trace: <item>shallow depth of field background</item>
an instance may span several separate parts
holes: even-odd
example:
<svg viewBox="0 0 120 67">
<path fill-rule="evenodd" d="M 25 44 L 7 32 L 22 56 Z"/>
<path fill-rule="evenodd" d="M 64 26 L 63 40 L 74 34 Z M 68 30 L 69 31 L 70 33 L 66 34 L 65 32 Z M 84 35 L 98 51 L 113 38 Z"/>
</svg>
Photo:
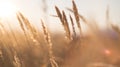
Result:
<svg viewBox="0 0 120 67">
<path fill-rule="evenodd" d="M 8 1 L 12 3 L 12 4 L 16 6 L 17 10 L 19 10 L 25 14 L 25 16 L 27 16 L 31 21 L 33 23 L 36 25 L 39 25 L 39 21 L 41 18 L 46 20 L 44 21 L 48 21 L 50 22 L 46 22 L 49 27 L 56 31 L 57 30 L 53 28 L 59 27 L 61 28 L 60 24 L 55 22 L 59 22 L 57 18 L 51 17 L 51 15 L 56 15 L 54 7 L 55 5 L 59 7 L 62 11 L 63 9 L 67 11 L 67 15 L 68 14 L 71 13 L 66 10 L 66 8 L 73 8 L 71 7 L 72 5 L 71 0 L 51 0 L 53 1 L 49 0 L 28 0 L 30 1 L 26 0 L 0 0 L 0 2 L 4 1 Z M 110 20 L 114 22 L 114 24 L 116 24 L 120 25 L 119 23 L 120 21 L 119 19 L 120 15 L 119 13 L 120 11 L 119 5 L 120 1 L 118 0 L 113 1 L 115 0 L 75 0 L 76 3 L 79 10 L 79 13 L 86 17 L 86 18 L 91 19 L 95 19 L 97 21 L 99 25 L 104 27 L 106 26 L 104 22 L 106 21 L 105 18 L 105 13 L 107 12 L 105 12 L 108 6 L 109 6 L 110 14 Z M 9 20 L 11 22 L 15 25 L 15 26 L 19 24 L 15 23 L 16 20 L 15 20 L 11 20 L 11 18 L 14 19 L 13 18 L 15 19 L 15 16 L 12 16 Z M 46 9 L 46 11 L 43 10 Z M 43 2 L 44 1 L 46 2 Z"/>
<path fill-rule="evenodd" d="M 75 3 L 78 9 L 78 13 L 82 16 L 82 18 L 80 17 L 80 24 L 81 28 L 80 31 L 77 26 L 76 19 L 74 16 L 73 12 L 70 10 L 73 10 L 73 0 L 0 0 L 0 4 L 1 4 L 3 4 L 2 6 L 0 5 L 0 36 L 0 67 L 120 67 L 120 6 L 120 1 L 118 0 L 74 0 Z M 66 28 L 71 30 L 69 30 L 63 29 L 67 26 L 66 25 L 62 25 L 62 22 L 61 22 L 58 14 L 57 13 L 56 6 L 62 13 L 62 9 L 64 11 L 67 18 L 69 27 Z M 8 5 L 9 3 L 13 5 L 15 10 L 15 13 L 13 10 L 13 13 L 9 14 L 11 12 L 12 8 L 10 8 L 11 10 L 7 9 L 9 6 L 3 6 L 4 5 Z M 74 24 L 75 25 L 71 24 L 70 18 L 70 14 L 72 16 Z M 75 26 L 75 33 L 73 30 L 72 26 Z M 69 38 L 70 37 L 72 39 L 67 38 L 67 34 Z M 23 27 L 22 25 L 21 23 L 23 23 Z M 69 32 L 70 32 L 70 36 L 69 36 Z M 49 53 L 51 52 L 52 54 Z"/>
</svg>

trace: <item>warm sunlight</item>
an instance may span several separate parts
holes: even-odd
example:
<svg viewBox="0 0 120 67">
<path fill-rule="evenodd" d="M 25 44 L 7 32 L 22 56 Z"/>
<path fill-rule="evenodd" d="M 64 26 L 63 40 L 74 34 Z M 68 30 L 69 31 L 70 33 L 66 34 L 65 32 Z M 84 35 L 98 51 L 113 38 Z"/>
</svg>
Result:
<svg viewBox="0 0 120 67">
<path fill-rule="evenodd" d="M 3 1 L 1 2 L 0 3 L 0 18 L 7 17 L 9 17 L 15 15 L 17 10 L 16 11 L 16 6 L 10 2 L 8 1 Z"/>
</svg>

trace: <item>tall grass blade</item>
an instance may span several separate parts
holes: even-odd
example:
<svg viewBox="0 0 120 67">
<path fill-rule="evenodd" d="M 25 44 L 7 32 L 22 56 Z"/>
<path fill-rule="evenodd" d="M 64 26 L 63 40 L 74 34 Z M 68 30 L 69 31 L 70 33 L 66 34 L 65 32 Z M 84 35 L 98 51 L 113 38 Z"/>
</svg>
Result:
<svg viewBox="0 0 120 67">
<path fill-rule="evenodd" d="M 53 46 L 51 41 L 50 34 L 48 32 L 47 28 L 42 20 L 41 21 L 41 22 L 44 34 L 44 37 L 47 43 L 48 47 L 49 59 L 52 67 L 58 67 L 58 65 L 54 58 L 53 54 L 52 47 Z"/>
</svg>

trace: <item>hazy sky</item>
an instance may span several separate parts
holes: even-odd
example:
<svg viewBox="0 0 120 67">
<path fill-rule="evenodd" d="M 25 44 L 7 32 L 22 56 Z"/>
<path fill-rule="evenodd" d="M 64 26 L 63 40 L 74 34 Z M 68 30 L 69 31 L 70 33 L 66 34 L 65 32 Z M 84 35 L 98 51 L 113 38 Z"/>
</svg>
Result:
<svg viewBox="0 0 120 67">
<path fill-rule="evenodd" d="M 105 20 L 105 12 L 108 4 L 110 8 L 110 17 L 111 21 L 116 22 L 114 23 L 119 23 L 120 25 L 120 0 L 75 0 L 76 3 L 78 7 L 79 11 L 79 13 L 86 17 L 87 18 L 92 18 L 90 17 L 97 19 L 95 20 L 99 21 L 100 25 L 101 23 L 102 25 Z M 33 22 L 38 25 L 40 21 L 41 18 L 45 20 L 46 18 L 43 18 L 44 13 L 42 9 L 43 5 L 42 1 L 40 0 L 7 0 L 10 1 L 15 5 L 16 5 L 17 8 L 19 8 L 19 10 Z M 71 1 L 73 0 L 46 0 L 47 4 L 46 2 L 47 6 L 47 14 L 46 12 L 47 19 L 49 25 L 54 28 L 54 26 L 51 26 L 57 24 L 59 19 L 58 19 L 54 17 L 49 16 L 51 15 L 56 15 L 56 13 L 54 7 L 56 5 L 61 9 L 66 11 L 68 15 L 70 12 L 65 9 L 66 7 L 71 8 L 72 8 L 72 4 Z M 2 1 L 4 0 L 0 0 L 0 2 Z"/>
</svg>

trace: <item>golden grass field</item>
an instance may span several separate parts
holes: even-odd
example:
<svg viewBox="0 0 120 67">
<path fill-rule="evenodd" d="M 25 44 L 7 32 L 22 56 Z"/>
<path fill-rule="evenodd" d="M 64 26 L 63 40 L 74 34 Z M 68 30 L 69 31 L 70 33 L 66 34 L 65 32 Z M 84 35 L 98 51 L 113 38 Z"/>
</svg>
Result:
<svg viewBox="0 0 120 67">
<path fill-rule="evenodd" d="M 61 21 L 61 26 L 62 26 L 64 30 L 64 34 L 63 34 L 56 32 L 51 32 L 46 25 L 43 18 L 40 22 L 42 27 L 42 30 L 40 31 L 32 24 L 30 22 L 22 13 L 23 12 L 17 12 L 16 16 L 20 27 L 22 31 L 18 31 L 10 29 L 10 31 L 7 30 L 1 22 L 0 25 L 0 67 L 120 67 L 120 31 L 119 26 L 111 24 L 112 23 L 107 22 L 105 23 L 108 23 L 108 27 L 107 28 L 102 30 L 97 27 L 95 23 L 94 25 L 94 21 L 90 21 L 88 20 L 83 16 L 78 13 L 78 10 L 76 5 L 74 1 L 72 1 L 72 9 L 69 9 L 67 10 L 73 13 L 73 15 L 66 15 L 65 11 L 64 10 L 62 11 L 58 8 L 60 7 L 55 6 L 56 14 L 58 15 L 55 17 L 59 18 L 59 21 Z M 83 30 L 81 25 L 81 21 L 83 21 L 86 25 L 88 28 L 88 30 L 86 34 L 83 33 Z M 76 32 L 76 28 L 78 29 Z M 90 23 L 93 22 L 93 24 Z M 77 26 L 74 25 L 76 24 Z"/>
</svg>

